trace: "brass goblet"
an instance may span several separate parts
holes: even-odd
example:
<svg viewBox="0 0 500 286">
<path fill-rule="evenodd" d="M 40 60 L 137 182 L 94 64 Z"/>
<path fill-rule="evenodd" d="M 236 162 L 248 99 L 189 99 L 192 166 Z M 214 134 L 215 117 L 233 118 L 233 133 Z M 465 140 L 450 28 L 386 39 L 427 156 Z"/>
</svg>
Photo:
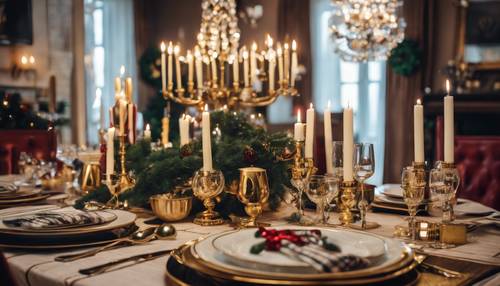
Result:
<svg viewBox="0 0 500 286">
<path fill-rule="evenodd" d="M 261 168 L 253 167 L 249 167 L 245 168 L 240 168 L 240 181 L 237 196 L 240 201 L 245 205 L 245 212 L 251 217 L 241 226 L 248 227 L 268 226 L 268 224 L 260 223 L 256 221 L 257 217 L 261 215 L 263 206 L 267 201 L 269 197 L 269 190 L 266 170 Z"/>
<path fill-rule="evenodd" d="M 224 223 L 224 219 L 215 210 L 214 212 L 215 204 L 212 199 L 216 197 L 223 191 L 225 184 L 224 177 L 222 172 L 218 170 L 208 171 L 200 170 L 195 173 L 192 183 L 193 194 L 199 199 L 202 200 L 206 210 L 197 214 L 193 222 L 196 224 L 204 226 L 219 225 Z"/>
</svg>

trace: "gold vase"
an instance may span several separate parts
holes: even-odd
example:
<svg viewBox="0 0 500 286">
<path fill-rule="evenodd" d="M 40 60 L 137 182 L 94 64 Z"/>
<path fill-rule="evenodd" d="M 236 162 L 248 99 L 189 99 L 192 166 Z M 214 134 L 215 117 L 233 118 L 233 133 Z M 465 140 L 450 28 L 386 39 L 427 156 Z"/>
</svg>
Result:
<svg viewBox="0 0 500 286">
<path fill-rule="evenodd" d="M 240 181 L 237 196 L 240 201 L 245 205 L 245 211 L 250 217 L 248 221 L 243 225 L 246 227 L 257 227 L 261 225 L 256 221 L 257 217 L 261 215 L 264 204 L 266 203 L 269 197 L 269 189 L 266 171 L 265 169 L 254 167 L 248 167 L 246 168 L 240 168 Z"/>
</svg>

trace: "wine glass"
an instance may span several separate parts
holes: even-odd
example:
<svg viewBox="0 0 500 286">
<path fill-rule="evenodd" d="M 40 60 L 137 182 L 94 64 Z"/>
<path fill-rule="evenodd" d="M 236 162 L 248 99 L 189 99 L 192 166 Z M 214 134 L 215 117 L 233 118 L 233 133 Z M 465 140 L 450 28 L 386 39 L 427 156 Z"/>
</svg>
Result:
<svg viewBox="0 0 500 286">
<path fill-rule="evenodd" d="M 401 186 L 403 190 L 403 194 L 404 200 L 407 206 L 410 217 L 410 222 L 409 220 L 411 238 L 413 241 L 416 240 L 416 221 L 415 217 L 417 213 L 417 210 L 424 197 L 425 185 L 426 185 L 425 176 L 425 170 L 417 169 L 410 167 L 405 167 L 402 172 L 401 179 Z"/>
<path fill-rule="evenodd" d="M 369 143 L 361 143 L 355 145 L 354 160 L 354 177 L 357 182 L 359 182 L 361 195 L 358 205 L 360 211 L 361 219 L 361 229 L 367 229 L 366 214 L 369 204 L 365 197 L 364 184 L 365 180 L 369 178 L 373 175 L 375 167 L 375 160 L 374 153 L 373 144 Z M 371 223 L 369 228 L 375 228 L 379 224 Z"/>
<path fill-rule="evenodd" d="M 336 204 L 339 192 L 340 187 L 341 179 L 334 175 L 329 174 L 325 176 L 325 185 L 327 189 L 325 200 L 325 206 L 324 217 L 323 219 L 325 223 L 328 222 L 329 216 L 329 207 L 332 200 L 336 200 L 335 201 Z"/>
<path fill-rule="evenodd" d="M 325 205 L 326 201 L 327 193 L 329 189 L 326 185 L 325 176 L 321 175 L 312 175 L 307 182 L 305 189 L 306 194 L 310 200 L 316 204 L 316 218 L 318 223 L 326 223 L 324 213 Z"/>
<path fill-rule="evenodd" d="M 332 175 L 338 179 L 340 181 L 342 180 L 343 172 L 343 148 L 342 141 L 333 141 L 332 148 L 332 157 L 333 173 Z"/>
</svg>

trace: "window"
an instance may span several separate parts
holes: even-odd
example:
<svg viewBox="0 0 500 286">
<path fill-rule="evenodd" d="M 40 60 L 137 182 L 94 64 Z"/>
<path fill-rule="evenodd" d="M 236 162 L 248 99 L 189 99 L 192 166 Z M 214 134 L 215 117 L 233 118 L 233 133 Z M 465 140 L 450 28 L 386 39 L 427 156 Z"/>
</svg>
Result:
<svg viewBox="0 0 500 286">
<path fill-rule="evenodd" d="M 135 76 L 136 66 L 133 13 L 133 0 L 84 0 L 85 42 L 85 70 L 86 92 L 87 133 L 88 143 L 94 145 L 98 143 L 98 129 L 109 127 L 109 109 L 114 103 L 114 77 L 119 75 L 120 66 L 126 66 L 126 76 L 132 77 L 134 83 L 138 83 Z M 137 100 L 137 92 L 135 88 L 133 97 Z M 101 108 L 104 115 L 101 121 Z"/>
<path fill-rule="evenodd" d="M 332 112 L 342 112 L 343 108 L 349 105 L 353 107 L 355 116 L 354 120 L 355 142 L 374 143 L 376 170 L 374 176 L 368 181 L 377 185 L 382 183 L 383 174 L 385 113 L 385 62 L 375 62 L 359 63 L 342 61 L 334 52 L 334 47 L 330 37 L 328 24 L 332 9 L 330 0 L 311 0 L 311 33 L 313 64 L 313 99 L 318 112 L 322 112 L 330 100 Z"/>
</svg>

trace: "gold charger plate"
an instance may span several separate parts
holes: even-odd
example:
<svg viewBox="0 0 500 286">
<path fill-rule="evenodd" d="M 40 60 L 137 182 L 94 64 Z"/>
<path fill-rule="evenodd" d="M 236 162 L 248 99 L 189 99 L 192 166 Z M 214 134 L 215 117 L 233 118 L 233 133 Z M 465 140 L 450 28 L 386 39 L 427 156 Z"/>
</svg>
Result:
<svg viewBox="0 0 500 286">
<path fill-rule="evenodd" d="M 0 206 L 9 205 L 13 205 L 23 203 L 27 203 L 36 202 L 47 198 L 51 195 L 47 194 L 37 194 L 39 195 L 31 196 L 29 197 L 16 199 L 0 200 Z"/>
<path fill-rule="evenodd" d="M 231 270 L 219 267 L 214 268 L 207 265 L 201 260 L 192 255 L 190 248 L 193 246 L 184 249 L 181 253 L 184 265 L 196 271 L 215 279 L 221 279 L 237 283 L 245 283 L 271 285 L 358 285 L 378 283 L 397 278 L 410 272 L 417 266 L 412 256 L 409 262 L 400 266 L 392 271 L 377 275 L 349 278 L 343 277 L 350 272 L 337 273 L 337 277 L 333 277 L 334 274 L 319 274 L 324 279 L 305 278 L 303 274 L 301 279 L 294 277 L 290 277 L 287 279 L 278 279 L 236 272 Z M 167 267 L 167 276 L 173 278 L 173 275 L 169 272 Z M 172 256 L 168 259 L 174 259 Z M 188 285 L 186 284 L 178 284 L 181 285 Z M 178 280 L 176 277 L 174 280 Z"/>
<path fill-rule="evenodd" d="M 110 210 L 107 212 L 111 212 L 116 215 L 117 218 L 114 220 L 105 224 L 93 225 L 89 227 L 69 228 L 64 229 L 60 229 L 56 231 L 48 231 L 44 232 L 40 231 L 29 231 L 17 229 L 8 228 L 0 229 L 0 234 L 17 235 L 21 237 L 34 236 L 62 236 L 75 235 L 88 234 L 92 233 L 109 231 L 114 229 L 121 228 L 125 227 L 135 222 L 137 215 L 133 213 L 127 211 L 119 210 Z M 128 216 L 124 218 L 123 216 Z"/>
<path fill-rule="evenodd" d="M 412 262 L 414 255 L 412 251 L 409 247 L 405 246 L 400 258 L 392 263 L 389 264 L 382 268 L 376 265 L 365 269 L 339 273 L 324 273 L 308 274 L 302 273 L 300 274 L 272 272 L 274 273 L 260 271 L 241 267 L 236 267 L 239 269 L 233 269 L 207 261 L 200 257 L 196 251 L 196 244 L 188 248 L 190 256 L 194 258 L 199 264 L 202 264 L 206 267 L 219 271 L 237 274 L 243 274 L 253 276 L 257 276 L 265 278 L 278 279 L 283 279 L 287 280 L 291 279 L 302 280 L 305 278 L 312 280 L 346 279 L 357 278 L 378 275 L 397 270 Z M 204 238 L 204 240 L 211 239 L 215 239 L 228 232 L 221 233 Z M 348 230 L 354 232 L 359 232 L 361 231 Z M 197 243 L 201 243 L 200 239 Z M 378 237 L 380 236 L 374 235 L 374 236 Z"/>
</svg>

